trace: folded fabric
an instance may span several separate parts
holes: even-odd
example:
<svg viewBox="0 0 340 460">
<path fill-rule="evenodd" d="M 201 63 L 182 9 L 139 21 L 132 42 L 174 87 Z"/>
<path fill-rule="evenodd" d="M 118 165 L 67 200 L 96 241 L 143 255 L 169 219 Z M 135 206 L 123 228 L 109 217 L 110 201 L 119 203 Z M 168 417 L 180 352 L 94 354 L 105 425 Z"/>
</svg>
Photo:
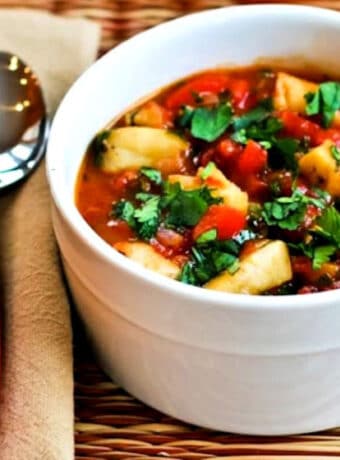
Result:
<svg viewBox="0 0 340 460">
<path fill-rule="evenodd" d="M 45 174 L 44 163 L 23 183 L 0 194 L 0 302 L 3 318 L 0 425 L 0 460 L 68 460 L 73 458 L 73 391 L 72 346 L 69 304 L 60 266 L 50 218 L 50 199 Z M 12 10 L 0 10 L 0 50 L 14 52 L 32 67 L 41 80 L 50 113 L 53 113 L 66 90 L 85 68 L 95 59 L 99 42 L 99 26 L 85 20 L 60 18 L 40 11 Z"/>
</svg>

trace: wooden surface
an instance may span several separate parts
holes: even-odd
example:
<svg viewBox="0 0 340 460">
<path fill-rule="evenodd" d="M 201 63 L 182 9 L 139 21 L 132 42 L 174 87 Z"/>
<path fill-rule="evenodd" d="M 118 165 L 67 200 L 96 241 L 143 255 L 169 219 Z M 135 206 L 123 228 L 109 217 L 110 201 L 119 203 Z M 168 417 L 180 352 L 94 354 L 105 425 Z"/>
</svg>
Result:
<svg viewBox="0 0 340 460">
<path fill-rule="evenodd" d="M 176 421 L 147 407 L 130 396 L 114 384 L 98 368 L 89 350 L 78 323 L 75 323 L 75 341 L 76 345 L 75 366 L 75 436 L 77 460 L 155 460 L 159 458 L 193 460 L 212 458 L 231 460 L 325 460 L 340 456 L 340 428 L 332 431 L 310 435 L 275 438 L 260 438 L 239 436 L 208 431 Z M 241 3 L 257 3 L 256 1 L 200 0 L 25 0 L 19 2 L 14 0 L 0 0 L 0 7 L 10 7 L 23 6 L 31 8 L 44 8 L 50 12 L 73 17 L 84 17 L 100 22 L 102 29 L 101 54 L 122 40 L 144 29 L 189 12 Z M 286 0 L 286 3 L 298 3 L 340 9 L 340 0 L 312 0 L 308 2 Z"/>
</svg>

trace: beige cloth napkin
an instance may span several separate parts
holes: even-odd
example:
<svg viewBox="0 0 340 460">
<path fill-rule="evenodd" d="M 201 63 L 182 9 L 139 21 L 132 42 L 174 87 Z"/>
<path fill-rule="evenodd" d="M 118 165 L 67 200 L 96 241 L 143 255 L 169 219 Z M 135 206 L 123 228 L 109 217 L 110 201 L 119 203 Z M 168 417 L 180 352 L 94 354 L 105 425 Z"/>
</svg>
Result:
<svg viewBox="0 0 340 460">
<path fill-rule="evenodd" d="M 3 312 L 2 382 L 0 416 L 0 460 L 68 460 L 73 458 L 73 406 L 72 351 L 69 306 L 63 281 L 50 219 L 50 199 L 46 181 L 44 162 L 27 181 L 0 196 L 0 301 Z M 9 50 L 16 53 L 34 69 L 41 79 L 49 109 L 53 112 L 62 96 L 74 80 L 95 58 L 99 40 L 99 31 L 97 26 L 89 21 L 56 17 L 42 12 L 19 10 L 0 10 L 0 50 Z"/>
</svg>

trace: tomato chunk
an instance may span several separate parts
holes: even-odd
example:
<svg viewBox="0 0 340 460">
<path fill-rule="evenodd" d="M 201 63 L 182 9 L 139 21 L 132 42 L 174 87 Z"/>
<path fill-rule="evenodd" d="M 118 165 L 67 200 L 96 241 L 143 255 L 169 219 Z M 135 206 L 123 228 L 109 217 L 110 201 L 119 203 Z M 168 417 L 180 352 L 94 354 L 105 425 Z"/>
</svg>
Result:
<svg viewBox="0 0 340 460">
<path fill-rule="evenodd" d="M 257 174 L 263 170 L 267 163 L 267 151 L 258 143 L 252 140 L 249 140 L 245 148 L 238 158 L 238 166 L 241 173 L 247 175 L 253 174 Z"/>
<path fill-rule="evenodd" d="M 320 130 L 320 132 L 318 138 L 318 144 L 322 144 L 324 141 L 329 140 L 333 141 L 339 148 L 340 144 L 340 130 L 332 128 L 324 130 Z"/>
<path fill-rule="evenodd" d="M 310 138 L 312 145 L 317 145 L 320 143 L 319 140 L 320 132 L 323 132 L 318 124 L 304 118 L 294 112 L 288 111 L 284 111 L 279 114 L 279 118 L 280 118 L 284 126 L 286 133 L 291 136 L 300 139 L 306 137 Z"/>
<path fill-rule="evenodd" d="M 227 89 L 230 78 L 221 73 L 215 72 L 217 73 L 208 73 L 199 77 L 195 77 L 191 80 L 173 91 L 167 98 L 165 102 L 166 108 L 173 110 L 179 108 L 184 105 L 195 105 L 195 94 L 207 93 L 218 94 Z"/>
<path fill-rule="evenodd" d="M 194 229 L 193 234 L 194 239 L 196 239 L 202 234 L 211 229 L 216 229 L 217 233 L 217 238 L 222 240 L 230 238 L 237 234 L 245 227 L 246 221 L 246 214 L 227 205 L 211 205 Z"/>
</svg>

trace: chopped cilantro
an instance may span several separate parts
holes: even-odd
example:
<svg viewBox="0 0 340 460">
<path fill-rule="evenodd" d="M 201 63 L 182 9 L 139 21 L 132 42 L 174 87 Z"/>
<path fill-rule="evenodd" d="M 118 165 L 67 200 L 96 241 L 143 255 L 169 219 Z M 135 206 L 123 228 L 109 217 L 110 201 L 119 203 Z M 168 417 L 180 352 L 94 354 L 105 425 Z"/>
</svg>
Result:
<svg viewBox="0 0 340 460">
<path fill-rule="evenodd" d="M 192 247 L 190 260 L 183 266 L 179 279 L 183 282 L 190 284 L 201 286 L 225 270 L 232 274 L 238 270 L 239 266 L 239 261 L 238 257 L 243 244 L 250 239 L 255 238 L 255 234 L 245 229 L 232 239 L 228 240 L 222 240 L 196 241 L 196 245 Z M 207 235 L 210 231 L 203 234 Z"/>
<path fill-rule="evenodd" d="M 167 210 L 167 216 L 166 221 L 168 225 L 185 226 L 192 226 L 196 225 L 211 204 L 218 203 L 222 200 L 219 198 L 214 198 L 211 194 L 210 190 L 205 186 L 194 190 L 186 191 L 181 188 L 179 183 L 172 184 L 167 182 L 165 185 L 164 195 L 161 200 L 161 206 Z"/>
<path fill-rule="evenodd" d="M 296 172 L 297 170 L 297 162 L 295 158 L 295 154 L 298 150 L 299 146 L 298 142 L 294 139 L 287 138 L 279 139 L 276 136 L 283 126 L 281 121 L 271 115 L 272 105 L 271 99 L 263 100 L 259 106 L 245 114 L 239 117 L 235 117 L 233 121 L 233 127 L 235 131 L 230 137 L 237 143 L 246 144 L 251 138 L 260 143 L 260 145 L 271 153 L 270 158 L 272 165 L 277 165 L 277 167 L 286 167 Z"/>
<path fill-rule="evenodd" d="M 275 141 L 274 145 L 280 155 L 283 166 L 290 170 L 294 173 L 296 173 L 298 169 L 298 163 L 295 154 L 299 148 L 299 143 L 297 140 L 290 138 L 282 138 Z"/>
<path fill-rule="evenodd" d="M 235 131 L 231 136 L 234 141 L 239 143 L 246 144 L 249 139 L 253 139 L 257 141 L 266 143 L 266 148 L 271 148 L 276 141 L 276 133 L 282 129 L 282 122 L 276 118 L 267 115 L 264 119 L 260 120 L 256 123 L 252 123 L 246 127 L 242 127 L 241 129 Z"/>
<path fill-rule="evenodd" d="M 196 239 L 196 243 L 199 244 L 203 244 L 208 242 L 213 241 L 217 239 L 217 230 L 214 228 L 203 233 Z"/>
<path fill-rule="evenodd" d="M 195 245 L 192 249 L 192 259 L 186 263 L 182 269 L 179 280 L 188 284 L 198 285 L 199 286 L 204 284 L 216 276 L 223 271 L 231 269 L 233 273 L 237 268 L 238 259 L 237 255 L 219 250 L 213 245 L 209 245 L 209 246 L 198 249 Z"/>
<path fill-rule="evenodd" d="M 235 130 L 236 131 L 247 128 L 251 125 L 255 123 L 258 123 L 264 120 L 268 115 L 268 110 L 264 107 L 260 105 L 254 109 L 248 112 L 241 116 L 235 117 L 233 121 L 233 126 Z"/>
<path fill-rule="evenodd" d="M 182 128 L 189 127 L 191 123 L 191 122 L 195 109 L 189 106 L 184 106 L 182 109 L 180 114 L 176 121 L 177 125 Z"/>
<path fill-rule="evenodd" d="M 160 171 L 153 168 L 147 167 L 143 167 L 140 169 L 140 173 L 149 179 L 150 181 L 151 182 L 157 185 L 160 185 L 162 182 L 162 175 Z"/>
<path fill-rule="evenodd" d="M 337 147 L 336 145 L 332 145 L 330 150 L 332 155 L 336 161 L 338 167 L 340 164 L 340 151 Z"/>
<path fill-rule="evenodd" d="M 205 167 L 200 174 L 201 179 L 206 180 L 211 174 L 214 170 L 215 168 L 215 164 L 213 162 L 209 162 Z"/>
<path fill-rule="evenodd" d="M 316 270 L 320 269 L 323 264 L 329 262 L 330 258 L 335 254 L 336 250 L 336 246 L 328 244 L 329 245 L 319 245 L 314 243 L 316 242 L 312 241 L 309 244 L 303 243 L 296 244 L 290 243 L 289 244 L 290 247 L 295 250 L 300 251 L 306 256 L 312 260 L 312 269 Z"/>
<path fill-rule="evenodd" d="M 145 202 L 141 208 L 135 210 L 134 214 L 137 224 L 138 233 L 140 237 L 147 240 L 153 237 L 157 231 L 158 227 L 160 223 L 160 212 L 159 207 L 160 197 L 154 196 Z"/>
<path fill-rule="evenodd" d="M 222 135 L 231 123 L 232 115 L 232 110 L 230 104 L 222 104 L 214 108 L 210 109 L 202 107 L 195 109 L 191 122 L 191 134 L 196 138 L 211 142 L 217 139 L 221 135 Z"/>
<path fill-rule="evenodd" d="M 329 241 L 335 243 L 340 248 L 340 213 L 336 210 L 334 206 L 332 206 L 325 209 L 320 217 L 316 220 L 316 227 L 314 230 L 317 234 L 325 238 Z"/>
<path fill-rule="evenodd" d="M 268 150 L 272 147 L 272 143 L 268 141 L 260 141 L 259 143 L 264 149 Z"/>
<path fill-rule="evenodd" d="M 151 195 L 151 197 L 142 197 L 146 200 L 141 200 L 141 196 L 139 196 L 139 200 L 144 201 L 142 206 L 136 209 L 134 205 L 130 201 L 122 200 L 115 204 L 114 203 L 112 214 L 113 215 L 118 218 L 125 221 L 133 229 L 134 229 L 141 238 L 147 240 L 154 236 L 160 223 L 159 197 Z"/>
<path fill-rule="evenodd" d="M 246 129 L 240 129 L 231 135 L 232 140 L 233 140 L 238 143 L 243 144 L 247 144 L 248 140 L 247 132 Z"/>
<path fill-rule="evenodd" d="M 183 266 L 178 280 L 186 284 L 195 285 L 197 284 L 196 280 L 196 276 L 194 272 L 194 262 L 190 261 Z"/>
<path fill-rule="evenodd" d="M 120 201 L 114 205 L 113 214 L 116 217 L 120 219 L 125 221 L 131 228 L 135 228 L 136 223 L 135 220 L 134 214 L 135 212 L 135 208 L 133 204 L 129 201 L 126 200 L 122 200 Z"/>
<path fill-rule="evenodd" d="M 307 103 L 306 110 L 306 115 L 314 115 L 321 114 L 324 127 L 329 127 L 333 120 L 335 115 L 336 111 L 340 109 L 340 83 L 336 82 L 325 82 L 320 84 L 318 90 L 314 93 L 306 93 L 305 98 Z"/>
<path fill-rule="evenodd" d="M 317 198 L 308 197 L 302 193 L 299 189 L 295 189 L 293 193 L 290 197 L 280 197 L 273 200 L 273 201 L 264 203 L 262 213 L 262 217 L 268 226 L 276 226 L 282 229 L 291 230 L 297 230 L 302 223 L 307 209 L 307 204 L 312 204 L 319 208 L 325 208 L 325 202 L 323 197 Z"/>
<path fill-rule="evenodd" d="M 140 192 L 135 195 L 135 197 L 136 199 L 142 202 L 145 202 L 156 196 L 157 195 L 151 194 L 153 193 L 144 192 Z"/>
<path fill-rule="evenodd" d="M 329 262 L 331 256 L 335 253 L 337 249 L 335 245 L 326 245 L 322 246 L 319 246 L 314 249 L 313 258 L 313 269 L 315 270 L 320 269 L 323 264 L 327 262 Z"/>
<path fill-rule="evenodd" d="M 274 135 L 281 130 L 283 126 L 281 121 L 274 117 L 268 117 L 264 122 L 257 125 L 251 125 L 248 130 L 248 134 L 250 138 L 257 140 L 268 141 L 272 141 Z"/>
<path fill-rule="evenodd" d="M 268 226 L 277 226 L 282 229 L 293 230 L 297 229 L 302 222 L 305 215 L 307 205 L 301 193 L 296 193 L 289 197 L 283 197 L 277 198 L 273 201 L 264 203 L 263 207 L 262 216 Z"/>
</svg>

